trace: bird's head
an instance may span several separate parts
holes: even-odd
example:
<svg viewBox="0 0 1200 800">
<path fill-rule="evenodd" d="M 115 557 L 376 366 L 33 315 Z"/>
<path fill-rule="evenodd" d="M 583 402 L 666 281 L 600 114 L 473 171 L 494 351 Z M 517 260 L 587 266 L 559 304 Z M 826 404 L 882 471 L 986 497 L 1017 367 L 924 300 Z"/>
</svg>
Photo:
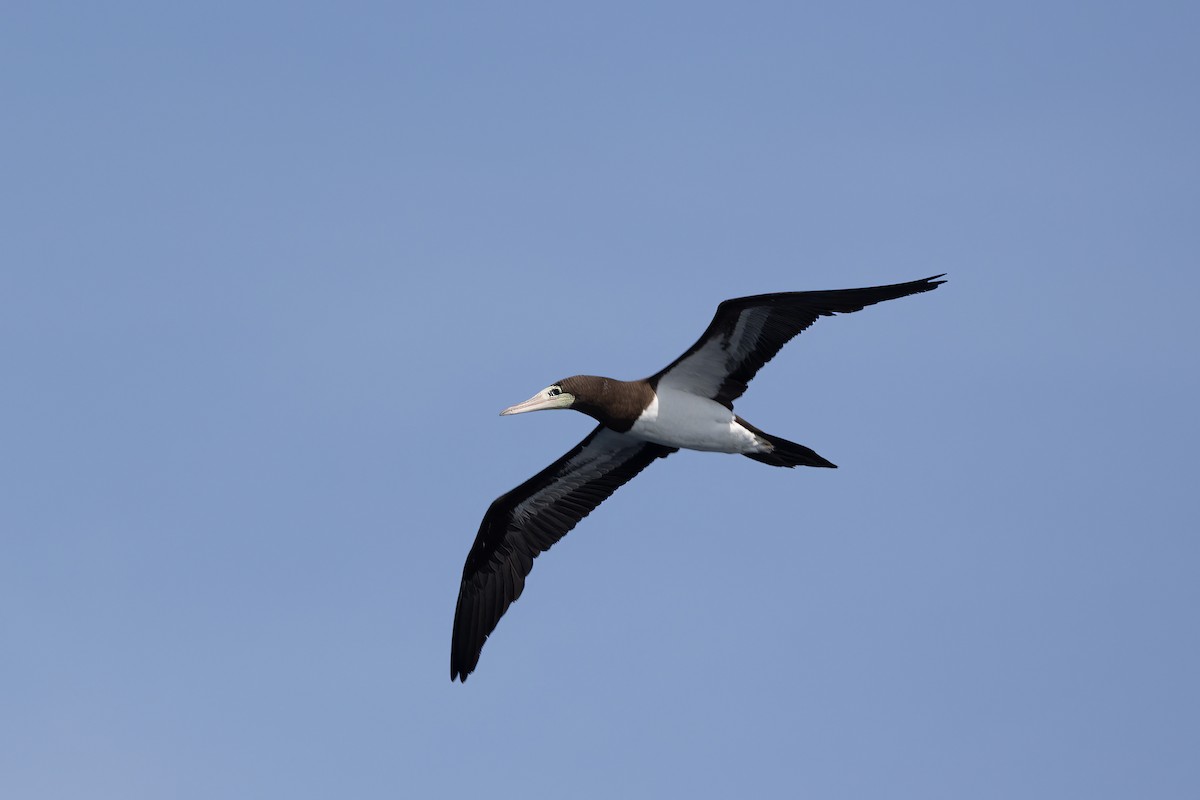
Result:
<svg viewBox="0 0 1200 800">
<path fill-rule="evenodd" d="M 576 395 L 570 391 L 572 379 L 568 378 L 551 385 L 542 390 L 526 401 L 509 407 L 500 412 L 501 415 L 510 415 L 546 409 L 560 409 L 571 408 L 576 400 Z"/>
</svg>

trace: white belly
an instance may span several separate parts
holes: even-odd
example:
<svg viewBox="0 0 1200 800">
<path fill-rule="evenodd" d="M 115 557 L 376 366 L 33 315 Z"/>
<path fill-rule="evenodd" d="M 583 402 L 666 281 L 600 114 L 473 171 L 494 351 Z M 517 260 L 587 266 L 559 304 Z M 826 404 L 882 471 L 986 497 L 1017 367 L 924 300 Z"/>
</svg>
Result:
<svg viewBox="0 0 1200 800">
<path fill-rule="evenodd" d="M 679 448 L 730 453 L 759 452 L 764 445 L 752 433 L 737 422 L 732 411 L 717 402 L 682 391 L 665 389 L 659 386 L 657 396 L 634 423 L 628 434 L 648 441 Z"/>
</svg>

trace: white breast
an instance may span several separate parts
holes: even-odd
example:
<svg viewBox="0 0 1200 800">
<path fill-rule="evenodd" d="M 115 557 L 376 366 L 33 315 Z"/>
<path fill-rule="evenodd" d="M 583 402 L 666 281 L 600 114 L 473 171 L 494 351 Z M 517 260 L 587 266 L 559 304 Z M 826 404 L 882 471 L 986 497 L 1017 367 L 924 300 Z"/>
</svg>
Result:
<svg viewBox="0 0 1200 800">
<path fill-rule="evenodd" d="M 732 411 L 715 401 L 687 392 L 667 388 L 660 384 L 656 397 L 633 424 L 629 434 L 645 440 L 669 446 L 696 450 L 735 453 L 757 452 L 764 449 L 763 444 L 752 433 L 737 422 Z"/>
</svg>

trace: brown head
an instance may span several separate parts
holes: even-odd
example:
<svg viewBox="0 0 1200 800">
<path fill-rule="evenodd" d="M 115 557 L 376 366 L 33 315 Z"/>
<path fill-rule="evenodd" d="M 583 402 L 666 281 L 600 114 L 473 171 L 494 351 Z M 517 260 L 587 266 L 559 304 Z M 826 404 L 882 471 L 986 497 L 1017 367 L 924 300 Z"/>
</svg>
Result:
<svg viewBox="0 0 1200 800">
<path fill-rule="evenodd" d="M 604 377 L 580 375 L 569 377 L 547 387 L 528 400 L 503 410 L 500 415 L 510 415 L 545 409 L 570 408 L 589 415 L 613 429 L 623 431 L 628 429 L 654 397 L 654 391 L 646 381 L 621 381 Z"/>
</svg>

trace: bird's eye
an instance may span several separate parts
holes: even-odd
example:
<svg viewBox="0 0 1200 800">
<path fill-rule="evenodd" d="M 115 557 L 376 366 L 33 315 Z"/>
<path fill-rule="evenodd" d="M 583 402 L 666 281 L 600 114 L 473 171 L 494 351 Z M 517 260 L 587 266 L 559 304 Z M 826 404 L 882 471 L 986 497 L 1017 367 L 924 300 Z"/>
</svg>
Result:
<svg viewBox="0 0 1200 800">
<path fill-rule="evenodd" d="M 556 386 L 552 387 L 548 390 L 548 395 L 552 397 L 560 395 L 562 392 L 561 388 Z"/>
</svg>

